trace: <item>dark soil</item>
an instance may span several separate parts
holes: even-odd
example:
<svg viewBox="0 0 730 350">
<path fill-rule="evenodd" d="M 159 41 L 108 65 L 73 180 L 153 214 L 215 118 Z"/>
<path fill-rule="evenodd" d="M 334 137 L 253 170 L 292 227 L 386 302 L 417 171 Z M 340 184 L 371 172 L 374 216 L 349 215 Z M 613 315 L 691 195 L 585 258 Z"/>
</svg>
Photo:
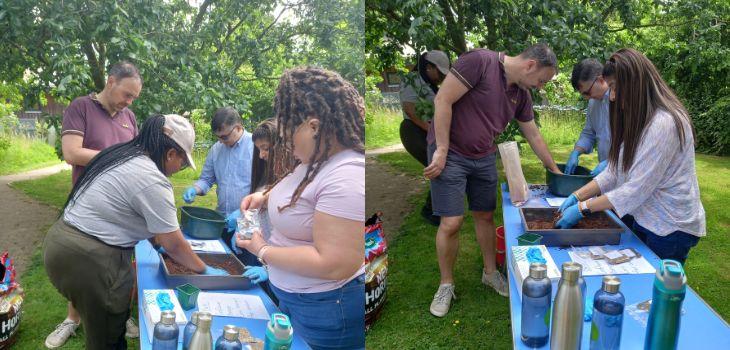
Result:
<svg viewBox="0 0 730 350">
<path fill-rule="evenodd" d="M 560 213 L 556 211 L 554 214 L 554 219 L 551 221 L 547 221 L 543 219 L 539 219 L 527 222 L 528 229 L 533 230 L 550 229 L 554 229 L 557 223 L 561 217 Z M 602 220 L 593 218 L 594 219 L 581 219 L 576 225 L 573 229 L 609 229 L 611 224 L 607 221 Z"/>
<path fill-rule="evenodd" d="M 180 264 L 170 257 L 165 255 L 163 258 L 168 270 L 170 274 L 183 275 L 196 275 L 199 274 L 186 267 Z M 219 269 L 223 269 L 231 275 L 240 275 L 244 272 L 238 269 L 232 262 L 228 261 L 218 262 L 214 262 L 209 259 L 203 259 L 203 262 L 207 265 L 211 267 Z"/>
</svg>

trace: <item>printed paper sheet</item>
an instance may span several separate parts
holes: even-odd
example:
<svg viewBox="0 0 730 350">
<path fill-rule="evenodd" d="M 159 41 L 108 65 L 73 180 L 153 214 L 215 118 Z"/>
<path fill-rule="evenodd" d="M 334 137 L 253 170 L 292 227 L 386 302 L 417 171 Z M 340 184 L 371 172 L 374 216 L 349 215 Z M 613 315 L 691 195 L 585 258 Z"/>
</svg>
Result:
<svg viewBox="0 0 730 350">
<path fill-rule="evenodd" d="M 235 317 L 259 319 L 269 320 L 270 317 L 260 297 L 256 296 L 235 294 L 215 293 L 209 293 L 201 292 L 198 297 L 198 305 L 199 311 L 209 312 L 215 316 Z"/>
</svg>

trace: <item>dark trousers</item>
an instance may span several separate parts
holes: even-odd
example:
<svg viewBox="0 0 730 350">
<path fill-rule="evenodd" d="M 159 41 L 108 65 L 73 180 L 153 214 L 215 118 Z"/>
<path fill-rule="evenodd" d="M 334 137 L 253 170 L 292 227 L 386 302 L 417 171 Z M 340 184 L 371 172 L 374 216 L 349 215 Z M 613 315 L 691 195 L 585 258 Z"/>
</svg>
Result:
<svg viewBox="0 0 730 350">
<path fill-rule="evenodd" d="M 135 248 L 121 248 L 107 245 L 96 238 L 86 234 L 60 219 L 49 230 L 44 242 L 42 254 L 44 266 L 51 282 L 61 295 L 71 302 L 79 314 L 84 328 L 85 349 L 127 350 L 127 342 L 125 338 L 126 322 L 129 317 L 130 293 L 134 284 L 134 270 L 130 260 Z"/>
<path fill-rule="evenodd" d="M 670 259 L 675 260 L 683 265 L 688 257 L 688 253 L 690 249 L 698 244 L 700 238 L 681 231 L 676 231 L 666 236 L 659 236 L 634 221 L 633 231 L 661 260 Z"/>
<path fill-rule="evenodd" d="M 400 125 L 400 137 L 406 151 L 425 167 L 429 166 L 427 151 L 427 132 L 410 120 L 404 119 Z M 426 199 L 426 203 L 423 209 L 430 215 L 432 215 L 432 203 L 430 187 Z"/>
</svg>

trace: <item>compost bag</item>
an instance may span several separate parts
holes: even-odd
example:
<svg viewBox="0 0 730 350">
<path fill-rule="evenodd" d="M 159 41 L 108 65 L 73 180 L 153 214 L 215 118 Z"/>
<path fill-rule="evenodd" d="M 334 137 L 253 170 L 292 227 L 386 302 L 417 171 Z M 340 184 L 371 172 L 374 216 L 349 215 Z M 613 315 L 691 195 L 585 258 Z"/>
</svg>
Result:
<svg viewBox="0 0 730 350">
<path fill-rule="evenodd" d="M 15 280 L 15 271 L 11 260 L 7 251 L 0 258 L 0 288 L 0 350 L 9 349 L 13 344 L 16 338 L 20 325 L 21 308 L 23 301 L 24 293 L 21 287 Z"/>
<path fill-rule="evenodd" d="M 509 188 L 509 193 L 512 204 L 517 207 L 524 205 L 529 200 L 529 191 L 521 166 L 519 152 L 517 142 L 513 141 L 498 144 L 498 147 L 503 164 Z"/>
<path fill-rule="evenodd" d="M 382 220 L 379 213 L 377 213 L 365 222 L 365 261 L 366 265 L 365 276 L 365 331 L 369 330 L 372 325 L 379 317 L 384 307 L 386 298 L 387 274 L 388 267 L 387 252 L 387 245 L 384 239 L 384 234 L 382 228 Z"/>
</svg>

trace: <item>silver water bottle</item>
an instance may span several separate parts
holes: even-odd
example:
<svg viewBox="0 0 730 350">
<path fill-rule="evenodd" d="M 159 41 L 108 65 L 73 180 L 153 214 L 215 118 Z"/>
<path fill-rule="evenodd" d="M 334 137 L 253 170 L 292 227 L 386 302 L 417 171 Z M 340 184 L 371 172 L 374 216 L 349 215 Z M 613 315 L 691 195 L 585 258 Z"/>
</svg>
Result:
<svg viewBox="0 0 730 350">
<path fill-rule="evenodd" d="M 198 320 L 197 327 L 191 339 L 190 343 L 188 347 L 189 350 L 213 350 L 213 342 L 212 335 L 210 330 L 212 325 L 212 314 L 204 312 L 200 312 L 198 315 Z"/>
<path fill-rule="evenodd" d="M 576 350 L 580 349 L 584 316 L 584 306 L 582 292 L 578 281 L 582 271 L 582 266 L 575 262 L 567 262 L 562 265 L 562 277 L 560 281 L 553 306 L 551 328 L 551 333 L 550 350 Z"/>
</svg>

